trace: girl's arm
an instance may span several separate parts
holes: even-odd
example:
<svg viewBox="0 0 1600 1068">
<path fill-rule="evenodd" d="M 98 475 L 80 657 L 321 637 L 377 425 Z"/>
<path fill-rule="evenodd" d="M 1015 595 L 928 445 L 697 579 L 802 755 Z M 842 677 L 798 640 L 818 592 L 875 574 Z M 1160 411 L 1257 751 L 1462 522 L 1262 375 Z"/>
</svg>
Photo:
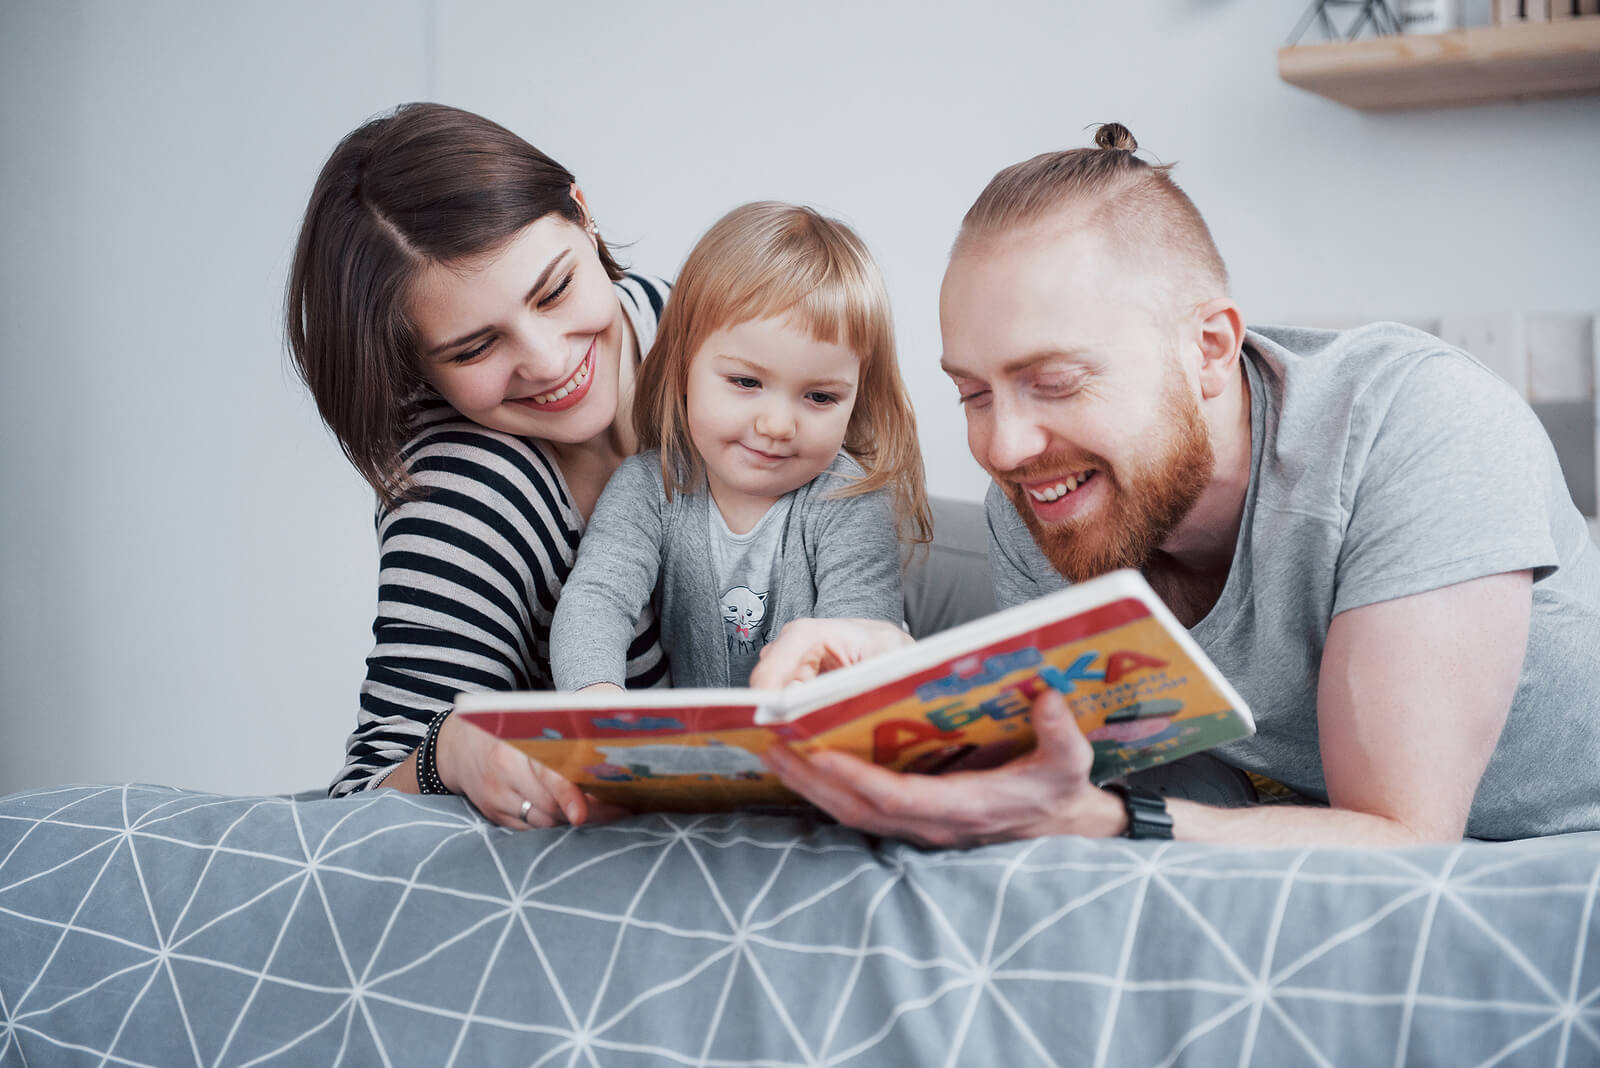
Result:
<svg viewBox="0 0 1600 1068">
<path fill-rule="evenodd" d="M 662 566 L 664 495 L 655 452 L 628 458 L 613 475 L 594 508 L 575 563 L 556 608 L 551 631 L 551 666 L 556 690 L 577 690 L 600 683 L 624 688 L 629 644 L 657 585 Z"/>
<path fill-rule="evenodd" d="M 829 490 L 838 483 L 824 475 L 814 487 L 811 502 L 818 512 L 814 544 L 816 599 L 813 615 L 819 618 L 866 618 L 901 624 L 904 618 L 900 548 L 890 490 L 884 489 L 852 497 L 828 497 Z"/>
</svg>

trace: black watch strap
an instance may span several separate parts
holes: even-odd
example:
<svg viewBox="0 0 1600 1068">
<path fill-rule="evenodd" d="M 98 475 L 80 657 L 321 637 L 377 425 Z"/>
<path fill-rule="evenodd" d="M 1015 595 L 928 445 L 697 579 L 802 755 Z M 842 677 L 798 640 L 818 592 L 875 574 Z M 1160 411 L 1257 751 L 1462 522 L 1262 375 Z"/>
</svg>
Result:
<svg viewBox="0 0 1600 1068">
<path fill-rule="evenodd" d="M 1109 783 L 1104 788 L 1122 797 L 1128 818 L 1128 825 L 1123 836 L 1132 839 L 1158 839 L 1171 840 L 1173 836 L 1173 820 L 1161 795 L 1139 787 L 1116 783 Z"/>
</svg>

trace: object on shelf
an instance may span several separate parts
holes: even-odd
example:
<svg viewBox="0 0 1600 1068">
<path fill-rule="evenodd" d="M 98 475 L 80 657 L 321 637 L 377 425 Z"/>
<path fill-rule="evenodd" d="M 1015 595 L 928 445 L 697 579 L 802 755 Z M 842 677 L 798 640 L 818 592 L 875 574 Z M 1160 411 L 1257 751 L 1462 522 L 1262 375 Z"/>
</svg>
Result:
<svg viewBox="0 0 1600 1068">
<path fill-rule="evenodd" d="M 1352 41 L 1361 38 L 1368 29 L 1377 36 L 1401 33 L 1402 25 L 1392 5 L 1386 0 L 1313 0 L 1291 33 L 1287 46 L 1294 46 L 1313 23 L 1317 23 L 1327 41 Z M 1341 30 L 1333 13 L 1345 9 L 1356 9 L 1348 24 Z"/>
<path fill-rule="evenodd" d="M 1356 41 L 1281 48 L 1277 54 L 1282 80 L 1351 107 L 1374 112 L 1443 107 L 1600 92 L 1600 17 L 1582 17 L 1553 23 L 1548 21 L 1462 29 L 1436 35 L 1392 35 Z"/>
<path fill-rule="evenodd" d="M 1458 28 L 1462 23 L 1462 13 L 1460 0 L 1395 0 L 1395 12 L 1403 33 L 1410 34 L 1435 34 Z"/>
</svg>

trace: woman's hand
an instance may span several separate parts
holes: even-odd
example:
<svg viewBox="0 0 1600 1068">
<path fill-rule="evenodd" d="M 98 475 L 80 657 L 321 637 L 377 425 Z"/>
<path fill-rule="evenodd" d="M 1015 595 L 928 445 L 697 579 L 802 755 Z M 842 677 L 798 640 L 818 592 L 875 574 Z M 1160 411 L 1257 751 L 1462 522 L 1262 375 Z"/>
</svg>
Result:
<svg viewBox="0 0 1600 1068">
<path fill-rule="evenodd" d="M 912 644 L 913 640 L 902 628 L 882 620 L 825 618 L 795 620 L 785 625 L 778 638 L 761 649 L 759 662 L 750 676 L 751 687 L 778 688 L 793 682 L 811 679 L 822 673 Z"/>
<path fill-rule="evenodd" d="M 607 822 L 630 814 L 624 809 L 601 801 L 581 791 L 574 783 L 484 730 L 453 715 L 443 721 L 436 741 L 438 775 L 452 792 L 466 796 L 484 816 L 498 825 L 512 829 L 547 828 L 564 823 L 579 824 Z"/>
</svg>

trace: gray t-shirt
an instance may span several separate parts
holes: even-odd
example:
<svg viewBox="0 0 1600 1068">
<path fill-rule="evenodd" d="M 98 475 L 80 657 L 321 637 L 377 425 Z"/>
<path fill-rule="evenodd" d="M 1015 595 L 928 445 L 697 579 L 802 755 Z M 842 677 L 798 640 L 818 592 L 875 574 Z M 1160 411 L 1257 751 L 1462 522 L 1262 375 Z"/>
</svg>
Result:
<svg viewBox="0 0 1600 1068">
<path fill-rule="evenodd" d="M 1534 601 L 1524 664 L 1507 723 L 1475 797 L 1467 827 L 1468 836 L 1499 839 L 1600 828 L 1600 554 L 1570 497 L 1549 438 L 1527 404 L 1506 383 L 1474 359 L 1429 335 L 1397 324 L 1377 324 L 1344 332 L 1265 327 L 1247 332 L 1244 364 L 1250 389 L 1252 473 L 1230 574 L 1217 604 L 1190 632 L 1246 700 L 1258 724 L 1256 736 L 1215 749 L 1222 758 L 1324 801 L 1327 796 L 1318 746 L 1316 703 L 1319 665 L 1329 623 L 1339 612 L 1497 573 L 1531 569 Z M 997 600 L 1004 607 L 1064 586 L 998 486 L 986 499 Z"/>
<path fill-rule="evenodd" d="M 706 626 L 722 630 L 727 643 L 730 686 L 745 687 L 763 646 L 771 637 L 769 620 L 776 618 L 783 534 L 793 495 L 786 495 L 776 500 L 751 530 L 740 535 L 732 532 L 714 501 L 708 511 L 708 534 L 715 585 L 720 594 L 716 606 L 707 606 Z"/>
</svg>

